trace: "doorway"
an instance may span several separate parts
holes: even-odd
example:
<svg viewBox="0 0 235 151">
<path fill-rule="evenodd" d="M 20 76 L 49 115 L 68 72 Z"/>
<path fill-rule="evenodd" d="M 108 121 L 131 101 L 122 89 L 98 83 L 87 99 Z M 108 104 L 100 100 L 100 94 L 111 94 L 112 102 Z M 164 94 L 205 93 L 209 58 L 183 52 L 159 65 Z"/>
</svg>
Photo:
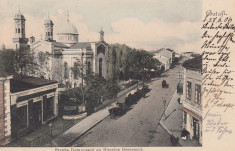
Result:
<svg viewBox="0 0 235 151">
<path fill-rule="evenodd" d="M 34 103 L 33 104 L 33 126 L 34 128 L 38 128 L 42 123 L 42 105 L 41 107 L 42 103 L 43 102 L 39 101 Z"/>
<path fill-rule="evenodd" d="M 193 139 L 197 141 L 198 143 L 199 141 L 199 136 L 200 132 L 199 121 L 197 119 L 193 118 L 193 128 L 194 134 Z"/>
</svg>

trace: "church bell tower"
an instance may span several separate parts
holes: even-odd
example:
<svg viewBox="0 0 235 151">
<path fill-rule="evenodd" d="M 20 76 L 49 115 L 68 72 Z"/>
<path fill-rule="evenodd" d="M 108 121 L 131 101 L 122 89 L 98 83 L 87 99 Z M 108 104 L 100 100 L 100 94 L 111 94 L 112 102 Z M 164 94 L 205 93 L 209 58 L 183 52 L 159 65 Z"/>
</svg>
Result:
<svg viewBox="0 0 235 151">
<path fill-rule="evenodd" d="M 53 41 L 53 25 L 54 25 L 52 21 L 49 17 L 49 14 L 48 17 L 44 22 L 45 30 L 45 40 L 48 41 Z"/>
<path fill-rule="evenodd" d="M 25 23 L 26 19 L 25 18 L 21 13 L 20 10 L 15 16 L 14 20 L 15 22 L 15 35 L 13 39 L 14 48 L 16 49 L 20 49 L 24 44 L 26 47 L 28 40 L 28 38 L 25 38 Z"/>
</svg>

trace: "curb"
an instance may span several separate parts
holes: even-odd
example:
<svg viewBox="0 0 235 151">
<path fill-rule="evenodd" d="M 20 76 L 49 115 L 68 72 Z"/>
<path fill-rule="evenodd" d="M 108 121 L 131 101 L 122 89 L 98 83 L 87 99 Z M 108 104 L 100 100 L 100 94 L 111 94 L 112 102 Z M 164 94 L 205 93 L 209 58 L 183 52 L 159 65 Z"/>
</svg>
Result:
<svg viewBox="0 0 235 151">
<path fill-rule="evenodd" d="M 66 143 L 61 147 L 67 147 L 77 140 L 81 137 L 87 132 L 93 128 L 109 116 L 111 114 L 107 113 L 109 114 L 103 117 L 105 118 L 103 118 L 97 122 L 92 126 L 83 132 L 74 139 Z M 133 89 L 137 86 L 136 84 L 123 91 L 119 93 L 117 97 L 123 96 L 124 94 Z M 57 146 L 59 145 L 54 141 L 53 140 L 54 143 L 52 144 L 56 147 L 60 147 L 61 146 Z"/>
<path fill-rule="evenodd" d="M 105 119 L 109 116 L 109 114 L 102 119 L 96 123 L 88 129 L 86 130 L 78 136 L 73 140 L 72 140 L 67 143 L 65 143 L 67 144 L 62 147 L 66 147 L 70 147 L 68 146 L 77 140 L 81 137 L 87 132 L 93 128 Z"/>
</svg>

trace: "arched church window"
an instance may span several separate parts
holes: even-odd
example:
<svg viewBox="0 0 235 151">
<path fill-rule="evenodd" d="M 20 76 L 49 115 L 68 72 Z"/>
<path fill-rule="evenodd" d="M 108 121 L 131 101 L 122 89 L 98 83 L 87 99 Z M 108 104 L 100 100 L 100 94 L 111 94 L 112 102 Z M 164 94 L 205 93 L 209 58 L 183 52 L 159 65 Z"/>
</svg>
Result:
<svg viewBox="0 0 235 151">
<path fill-rule="evenodd" d="M 102 76 L 102 58 L 100 58 L 99 61 L 99 76 Z"/>
<path fill-rule="evenodd" d="M 67 62 L 64 62 L 64 78 L 67 79 L 68 79 L 69 74 L 68 76 L 69 73 L 68 72 L 68 66 Z"/>
<path fill-rule="evenodd" d="M 91 71 L 91 64 L 90 60 L 87 64 L 87 73 L 89 74 Z"/>
</svg>

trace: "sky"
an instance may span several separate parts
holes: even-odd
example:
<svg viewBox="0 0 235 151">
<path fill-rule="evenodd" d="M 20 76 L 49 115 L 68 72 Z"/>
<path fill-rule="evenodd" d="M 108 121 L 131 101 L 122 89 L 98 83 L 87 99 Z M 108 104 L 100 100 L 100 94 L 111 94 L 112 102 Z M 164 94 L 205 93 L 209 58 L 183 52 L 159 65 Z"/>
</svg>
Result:
<svg viewBox="0 0 235 151">
<path fill-rule="evenodd" d="M 0 28 L 1 32 L 0 37 L 0 43 L 4 43 L 7 49 L 13 47 L 12 40 L 14 36 L 14 16 L 20 10 L 26 19 L 26 38 L 33 36 L 39 41 L 44 35 L 44 20 L 48 18 L 48 14 L 54 25 L 54 39 L 57 39 L 57 32 L 61 24 L 66 22 L 68 12 L 70 23 L 74 24 L 78 31 L 80 42 L 89 41 L 98 41 L 101 27 L 105 33 L 104 40 L 110 44 L 119 43 L 127 45 L 134 48 L 149 50 L 156 50 L 163 47 L 171 48 L 178 52 L 191 51 L 200 51 L 200 32 L 202 1 L 200 0 L 0 0 Z"/>
</svg>

